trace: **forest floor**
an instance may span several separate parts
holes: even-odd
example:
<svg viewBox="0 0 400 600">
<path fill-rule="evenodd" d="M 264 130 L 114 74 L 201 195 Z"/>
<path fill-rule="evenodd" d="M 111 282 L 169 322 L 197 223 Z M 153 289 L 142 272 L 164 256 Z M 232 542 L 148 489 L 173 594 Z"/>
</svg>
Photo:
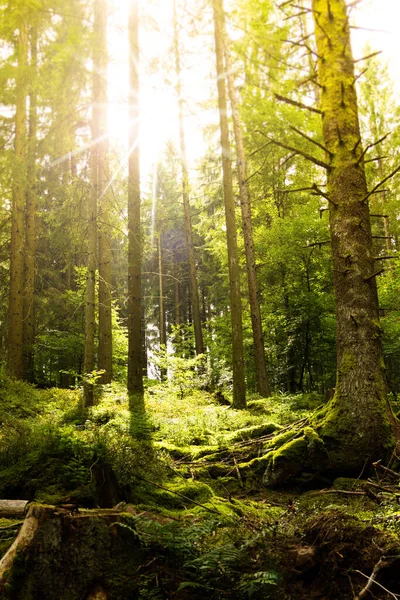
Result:
<svg viewBox="0 0 400 600">
<path fill-rule="evenodd" d="M 142 553 L 141 565 L 132 573 L 121 573 L 117 592 L 105 576 L 103 582 L 110 600 L 128 598 L 185 600 L 201 598 L 264 599 L 323 599 L 400 598 L 400 510 L 399 465 L 393 460 L 389 470 L 377 462 L 352 479 L 315 477 L 303 472 L 292 487 L 270 490 L 263 485 L 265 457 L 278 434 L 285 442 L 297 434 L 299 422 L 303 425 L 323 400 L 316 394 L 249 398 L 247 411 L 233 411 L 220 395 L 190 388 L 149 382 L 146 392 L 147 415 L 135 420 L 136 440 L 129 434 L 132 427 L 125 390 L 117 385 L 106 387 L 89 413 L 82 412 L 81 390 L 41 390 L 2 378 L 0 384 L 0 499 L 18 499 L 70 509 L 80 517 L 99 513 L 98 508 L 116 510 L 127 517 L 122 526 L 133 533 Z M 0 519 L 0 555 L 6 554 L 22 524 L 21 518 Z M 18 591 L 8 591 L 4 597 L 26 600 Z M 29 598 L 52 598 L 44 593 Z"/>
</svg>

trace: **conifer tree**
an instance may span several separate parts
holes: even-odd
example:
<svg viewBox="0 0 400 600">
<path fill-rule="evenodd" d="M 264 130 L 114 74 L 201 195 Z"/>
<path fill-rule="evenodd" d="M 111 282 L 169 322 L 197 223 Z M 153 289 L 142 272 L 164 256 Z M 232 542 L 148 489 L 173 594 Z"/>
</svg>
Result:
<svg viewBox="0 0 400 600">
<path fill-rule="evenodd" d="M 128 339 L 129 346 L 128 353 L 128 389 L 131 399 L 140 401 L 143 395 L 142 352 L 142 339 L 141 330 L 142 326 L 141 291 L 141 264 L 142 252 L 140 218 L 141 211 L 140 176 L 139 129 L 139 11 L 138 0 L 132 0 L 129 18 L 129 72 L 130 76 L 129 107 L 129 147 L 128 214 Z"/>
<path fill-rule="evenodd" d="M 214 28 L 218 93 L 218 102 L 220 121 L 221 149 L 223 173 L 223 185 L 225 208 L 226 231 L 229 267 L 231 324 L 232 328 L 232 357 L 233 379 L 233 407 L 238 408 L 246 408 L 246 398 L 244 372 L 242 312 L 238 255 L 236 223 L 232 178 L 231 153 L 227 112 L 227 99 L 223 50 L 223 9 L 222 0 L 214 0 L 213 6 L 214 12 Z"/>
<path fill-rule="evenodd" d="M 361 468 L 367 458 L 380 459 L 393 444 L 386 397 L 386 385 L 379 316 L 376 278 L 382 268 L 374 256 L 368 203 L 372 193 L 367 188 L 364 163 L 365 153 L 361 142 L 355 82 L 354 65 L 350 40 L 350 29 L 345 0 L 312 0 L 318 61 L 318 80 L 321 87 L 321 104 L 323 136 L 328 161 L 327 198 L 329 203 L 330 229 L 336 305 L 337 380 L 334 399 L 328 407 L 321 431 L 331 439 L 330 460 L 334 467 L 349 471 Z"/>
<path fill-rule="evenodd" d="M 25 8 L 19 13 L 18 34 L 15 49 L 17 64 L 16 74 L 15 127 L 14 149 L 15 154 L 12 189 L 10 275 L 8 326 L 7 371 L 9 375 L 21 380 L 24 375 L 23 346 L 23 323 L 24 311 L 23 292 L 24 270 L 25 230 L 25 203 L 27 178 L 27 118 L 28 74 L 29 27 L 27 9 Z"/>
</svg>

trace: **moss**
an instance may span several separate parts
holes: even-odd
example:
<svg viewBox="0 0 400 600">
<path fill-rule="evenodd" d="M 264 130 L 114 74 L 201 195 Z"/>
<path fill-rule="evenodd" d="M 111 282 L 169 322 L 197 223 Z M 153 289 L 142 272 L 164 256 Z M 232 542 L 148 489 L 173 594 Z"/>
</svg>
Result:
<svg viewBox="0 0 400 600">
<path fill-rule="evenodd" d="M 343 352 L 343 353 L 339 366 L 338 370 L 342 375 L 347 373 L 354 369 L 356 365 L 356 362 L 355 357 L 353 353 L 349 351 L 345 351 L 347 352 Z"/>
<path fill-rule="evenodd" d="M 281 485 L 291 478 L 298 477 L 298 483 L 305 483 L 309 481 L 326 467 L 328 461 L 328 457 L 324 442 L 313 427 L 307 426 L 301 431 L 299 436 L 266 455 L 265 459 L 266 465 L 266 470 L 263 478 L 263 482 L 267 487 Z"/>
<path fill-rule="evenodd" d="M 244 428 L 237 431 L 228 436 L 227 435 L 227 440 L 232 443 L 232 442 L 243 441 L 256 438 L 267 435 L 273 433 L 281 428 L 274 423 L 265 423 L 267 424 L 256 425 Z"/>
<path fill-rule="evenodd" d="M 199 503 L 203 504 L 212 498 L 214 494 L 210 486 L 204 483 L 198 481 L 188 480 L 181 478 L 177 478 L 173 480 L 169 480 L 164 483 L 165 489 L 161 489 L 155 486 L 148 485 L 136 490 L 136 494 L 141 503 L 145 502 L 147 506 L 172 508 L 173 509 L 185 509 L 190 506 L 192 500 Z"/>
</svg>

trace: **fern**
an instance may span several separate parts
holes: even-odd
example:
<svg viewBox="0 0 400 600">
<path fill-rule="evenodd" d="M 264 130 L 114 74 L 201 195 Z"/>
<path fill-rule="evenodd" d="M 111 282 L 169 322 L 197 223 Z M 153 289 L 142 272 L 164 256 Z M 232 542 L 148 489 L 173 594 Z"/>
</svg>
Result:
<svg viewBox="0 0 400 600">
<path fill-rule="evenodd" d="M 267 571 L 263 571 L 250 574 L 246 574 L 242 579 L 239 585 L 239 589 L 244 593 L 247 594 L 248 598 L 252 598 L 256 593 L 261 592 L 266 593 L 269 587 L 276 586 L 280 578 L 279 574 L 272 570 Z"/>
<path fill-rule="evenodd" d="M 188 581 L 181 582 L 177 590 L 178 592 L 184 589 L 190 588 L 193 589 L 205 589 L 203 588 L 207 587 L 200 583 Z"/>
</svg>

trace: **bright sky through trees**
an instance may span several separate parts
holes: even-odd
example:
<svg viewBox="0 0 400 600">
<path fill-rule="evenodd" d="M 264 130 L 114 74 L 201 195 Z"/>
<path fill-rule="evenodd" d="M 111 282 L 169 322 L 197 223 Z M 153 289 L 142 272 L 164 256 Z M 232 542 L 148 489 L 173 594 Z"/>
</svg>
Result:
<svg viewBox="0 0 400 600">
<path fill-rule="evenodd" d="M 177 136 L 178 132 L 177 109 L 172 58 L 169 54 L 172 41 L 172 0 L 151 0 L 142 3 L 140 8 L 141 18 L 140 43 L 141 47 L 141 138 L 140 142 L 143 184 L 145 183 L 167 141 L 171 140 L 178 146 Z M 397 25 L 400 21 L 400 0 L 362 0 L 352 12 L 353 21 L 359 29 L 353 29 L 352 34 L 354 53 L 357 58 L 363 56 L 363 47 L 369 43 L 373 50 L 382 50 L 381 59 L 389 64 L 389 71 L 395 86 L 400 87 L 400 39 L 397 34 Z M 126 27 L 129 0 L 111 0 L 110 5 L 109 45 L 110 61 L 109 73 L 110 135 L 113 145 L 121 148 L 122 153 L 127 152 L 127 64 L 128 48 Z M 184 75 L 184 93 L 188 99 L 185 120 L 187 132 L 188 157 L 192 167 L 194 160 L 200 156 L 205 148 L 202 129 L 207 123 L 216 123 L 217 115 L 209 110 L 199 110 L 197 103 L 209 97 L 209 88 L 215 85 L 215 79 L 205 56 L 204 39 L 197 49 L 193 47 L 197 42 L 192 38 L 186 41 L 185 50 L 188 54 Z"/>
</svg>

